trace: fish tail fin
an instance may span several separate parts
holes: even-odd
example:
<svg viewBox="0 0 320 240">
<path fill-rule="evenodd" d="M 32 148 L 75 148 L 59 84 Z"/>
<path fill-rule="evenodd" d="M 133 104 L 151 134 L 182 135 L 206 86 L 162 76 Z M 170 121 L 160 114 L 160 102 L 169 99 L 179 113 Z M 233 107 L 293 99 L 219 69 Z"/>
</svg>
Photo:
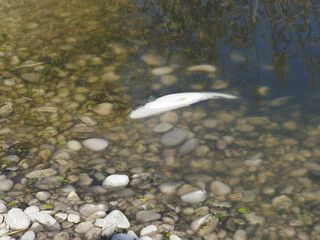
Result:
<svg viewBox="0 0 320 240">
<path fill-rule="evenodd" d="M 237 99 L 238 97 L 234 95 L 221 93 L 210 92 L 206 93 L 208 94 L 208 98 L 218 98 L 233 99 Z"/>
</svg>

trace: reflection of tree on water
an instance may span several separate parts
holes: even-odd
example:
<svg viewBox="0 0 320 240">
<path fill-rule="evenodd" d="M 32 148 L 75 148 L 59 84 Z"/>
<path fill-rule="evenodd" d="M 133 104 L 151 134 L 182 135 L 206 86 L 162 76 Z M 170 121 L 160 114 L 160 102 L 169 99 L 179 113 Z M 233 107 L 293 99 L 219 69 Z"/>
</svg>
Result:
<svg viewBox="0 0 320 240">
<path fill-rule="evenodd" d="M 274 71 L 274 77 L 285 86 L 288 79 L 295 81 L 297 68 L 310 75 L 312 87 L 316 87 L 320 69 L 319 64 L 319 30 L 319 1 L 287 1 L 283 0 L 273 1 L 196 1 L 138 1 L 139 14 L 131 9 L 135 16 L 132 22 L 138 30 L 141 39 L 148 40 L 148 46 L 173 59 L 186 59 L 185 61 L 213 63 L 219 65 L 223 76 L 232 78 L 235 85 L 243 85 L 246 79 L 245 85 L 259 85 L 266 77 L 260 73 L 262 65 L 270 65 Z M 244 56 L 245 62 L 234 66 L 229 62 L 230 54 L 235 50 Z M 305 75 L 301 73 L 298 78 L 307 79 Z M 243 75 L 243 71 L 248 72 Z"/>
</svg>

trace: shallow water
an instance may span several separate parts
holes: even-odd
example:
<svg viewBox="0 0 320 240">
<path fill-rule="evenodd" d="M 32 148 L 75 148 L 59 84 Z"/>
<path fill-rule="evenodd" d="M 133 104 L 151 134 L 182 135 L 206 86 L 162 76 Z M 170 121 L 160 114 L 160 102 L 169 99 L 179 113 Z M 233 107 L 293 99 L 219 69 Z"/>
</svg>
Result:
<svg viewBox="0 0 320 240">
<path fill-rule="evenodd" d="M 1 197 L 7 205 L 14 202 L 20 207 L 31 205 L 36 193 L 41 190 L 51 192 L 51 197 L 45 201 L 33 202 L 41 208 L 57 209 L 62 202 L 75 212 L 83 202 L 106 203 L 113 209 L 121 209 L 138 233 L 143 226 L 136 218 L 136 212 L 144 208 L 160 212 L 163 218 L 157 222 L 161 234 L 174 233 L 185 239 L 214 239 L 214 235 L 203 237 L 190 229 L 191 221 L 210 212 L 220 219 L 218 227 L 207 234 L 216 234 L 222 239 L 233 238 L 237 230 L 245 230 L 248 239 L 319 239 L 320 130 L 319 83 L 319 2 L 233 2 L 196 1 L 189 3 L 170 1 L 97 1 L 45 2 L 29 1 L 28 4 L 5 2 L 0 7 L 0 21 L 2 26 L 0 40 L 0 152 L 2 174 L 14 181 L 14 186 L 3 190 Z M 242 98 L 235 100 L 211 100 L 145 119 L 133 120 L 128 117 L 129 111 L 136 105 L 143 104 L 150 95 L 159 96 L 177 92 L 209 90 L 235 94 Z M 127 174 L 132 179 L 128 189 L 133 191 L 107 192 L 97 188 L 108 174 Z M 183 141 L 171 146 L 163 142 L 162 134 L 153 129 L 162 122 L 172 123 L 172 129 L 183 129 L 189 134 Z M 79 151 L 67 150 L 67 141 L 72 140 L 82 141 L 93 137 L 105 139 L 110 143 L 106 150 L 95 152 L 82 147 Z M 208 193 L 206 200 L 195 205 L 181 201 L 180 196 L 190 191 L 204 188 Z M 78 204 L 69 204 L 62 189 L 69 184 L 73 185 L 81 200 Z M 37 179 L 25 177 L 29 172 L 40 169 L 55 169 L 56 174 Z M 179 183 L 174 194 L 162 193 L 158 185 L 167 182 Z M 218 194 L 211 185 L 215 181 L 222 181 L 232 190 L 226 194 Z M 216 71 L 189 71 L 188 67 L 207 63 L 216 67 Z M 191 151 L 181 152 L 180 147 L 190 138 L 197 138 L 199 144 L 185 147 Z M 134 174 L 151 173 L 146 179 L 134 184 Z M 65 225 L 70 238 L 79 237 L 73 230 Z M 231 205 L 217 208 L 217 202 Z"/>
</svg>

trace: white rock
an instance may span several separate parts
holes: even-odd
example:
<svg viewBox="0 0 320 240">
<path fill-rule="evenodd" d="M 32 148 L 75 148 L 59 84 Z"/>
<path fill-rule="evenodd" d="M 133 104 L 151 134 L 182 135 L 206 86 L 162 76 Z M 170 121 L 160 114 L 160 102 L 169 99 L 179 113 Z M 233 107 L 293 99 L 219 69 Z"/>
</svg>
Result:
<svg viewBox="0 0 320 240">
<path fill-rule="evenodd" d="M 0 228 L 0 236 L 4 236 L 5 235 L 8 233 L 9 233 L 9 229 L 6 227 L 2 227 L 4 228 Z"/>
<path fill-rule="evenodd" d="M 98 211 L 94 213 L 90 215 L 89 214 L 89 218 L 95 219 L 98 218 L 103 218 L 107 215 L 105 211 Z"/>
<path fill-rule="evenodd" d="M 29 214 L 33 212 L 40 212 L 40 211 L 39 207 L 35 206 L 31 206 L 27 207 L 24 211 L 24 213 L 28 215 Z"/>
<path fill-rule="evenodd" d="M 173 235 L 170 235 L 169 239 L 172 240 L 181 240 L 181 238 L 176 235 L 172 234 Z"/>
<path fill-rule="evenodd" d="M 185 202 L 193 204 L 193 203 L 197 203 L 202 202 L 206 199 L 207 195 L 207 194 L 206 190 L 198 190 L 187 193 L 181 196 L 181 200 Z"/>
<path fill-rule="evenodd" d="M 55 215 L 55 219 L 60 223 L 64 221 L 68 218 L 68 215 L 65 213 L 60 213 L 62 212 L 58 213 Z"/>
<path fill-rule="evenodd" d="M 182 185 L 179 183 L 167 182 L 169 183 L 163 183 L 159 185 L 159 190 L 160 188 L 161 193 L 167 194 L 171 194 L 176 193 L 178 187 Z"/>
<path fill-rule="evenodd" d="M 107 224 L 103 227 L 102 232 L 102 236 L 106 236 L 105 237 L 112 235 L 115 232 L 117 228 L 117 224 L 113 223 L 109 224 Z"/>
<path fill-rule="evenodd" d="M 13 239 L 9 236 L 2 236 L 4 237 L 0 237 L 0 240 L 11 240 Z"/>
<path fill-rule="evenodd" d="M 41 212 L 33 212 L 29 214 L 28 213 L 28 218 L 29 217 L 31 221 L 36 221 L 42 224 L 47 230 L 54 231 L 59 231 L 61 230 L 61 226 L 60 225 L 53 217 L 48 214 Z"/>
<path fill-rule="evenodd" d="M 0 180 L 0 191 L 4 191 L 3 192 L 11 190 L 12 186 L 13 188 L 14 182 L 12 180 L 8 179 L 4 180 Z"/>
<path fill-rule="evenodd" d="M 118 190 L 123 188 L 127 186 L 129 182 L 129 177 L 125 175 L 120 175 L 114 174 L 109 176 L 103 181 L 102 186 L 108 189 L 113 190 Z"/>
<path fill-rule="evenodd" d="M 1 225 L 4 219 L 4 215 L 0 214 L 0 228 L 1 226 Z"/>
<path fill-rule="evenodd" d="M 213 181 L 210 186 L 211 191 L 215 194 L 218 195 L 225 195 L 231 193 L 231 188 L 226 184 L 220 181 Z"/>
<path fill-rule="evenodd" d="M 11 208 L 13 209 L 9 210 L 6 220 L 7 225 L 9 226 L 11 230 L 16 230 L 23 229 L 29 227 L 30 223 L 30 220 L 26 214 L 21 210 L 17 208 Z"/>
<path fill-rule="evenodd" d="M 78 195 L 75 191 L 71 191 L 69 194 L 68 193 L 67 200 L 72 201 L 79 201 L 80 199 Z"/>
<path fill-rule="evenodd" d="M 67 142 L 67 147 L 71 150 L 75 151 L 79 151 L 82 147 L 82 145 L 79 141 L 73 140 L 71 140 Z"/>
<path fill-rule="evenodd" d="M 5 213 L 7 210 L 7 208 L 5 204 L 1 203 L 0 204 L 0 213 Z"/>
<path fill-rule="evenodd" d="M 34 231 L 36 233 L 43 231 L 43 226 L 37 222 L 34 222 L 29 229 L 30 230 Z"/>
<path fill-rule="evenodd" d="M 46 191 L 40 191 L 36 193 L 35 196 L 38 200 L 42 201 L 46 201 L 47 200 L 51 197 L 51 193 L 50 193 Z"/>
<path fill-rule="evenodd" d="M 83 145 L 87 148 L 92 151 L 100 151 L 104 149 L 108 146 L 108 141 L 107 141 L 103 139 L 95 138 L 90 138 L 92 139 L 87 139 L 83 141 Z"/>
<path fill-rule="evenodd" d="M 157 226 L 153 225 L 149 225 L 145 227 L 141 230 L 140 235 L 141 236 L 148 236 L 156 234 L 158 230 Z"/>
<path fill-rule="evenodd" d="M 21 240 L 34 240 L 36 235 L 35 236 L 35 232 L 33 231 L 28 231 L 26 232 L 25 232 L 21 238 Z"/>
<path fill-rule="evenodd" d="M 130 223 L 127 218 L 121 211 L 117 210 L 114 210 L 108 214 L 104 219 L 105 223 L 105 225 L 109 225 L 114 223 L 115 224 L 117 225 L 117 228 L 126 229 L 130 228 Z"/>
<path fill-rule="evenodd" d="M 80 216 L 75 214 L 69 214 L 68 217 L 68 222 L 77 223 L 81 222 L 80 221 Z"/>
<path fill-rule="evenodd" d="M 96 218 L 95 221 L 94 226 L 98 227 L 102 227 L 100 228 L 104 227 L 105 223 L 106 224 L 104 220 L 104 218 Z"/>
<path fill-rule="evenodd" d="M 88 231 L 90 229 L 94 227 L 93 223 L 89 222 L 83 222 L 79 224 L 78 224 L 76 228 L 75 227 L 75 232 L 80 233 L 84 233 Z"/>
</svg>

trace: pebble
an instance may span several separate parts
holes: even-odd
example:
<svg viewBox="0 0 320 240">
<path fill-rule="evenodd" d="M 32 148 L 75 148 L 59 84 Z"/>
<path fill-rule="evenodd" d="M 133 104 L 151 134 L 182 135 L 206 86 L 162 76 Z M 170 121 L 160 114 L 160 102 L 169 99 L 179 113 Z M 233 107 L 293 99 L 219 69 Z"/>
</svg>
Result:
<svg viewBox="0 0 320 240">
<path fill-rule="evenodd" d="M 295 131 L 297 128 L 297 124 L 295 122 L 291 121 L 286 121 L 288 122 L 284 122 L 282 125 L 285 129 L 291 131 Z"/>
<path fill-rule="evenodd" d="M 14 184 L 14 182 L 13 181 L 9 179 L 4 179 L 6 180 L 0 180 L 0 191 L 6 192 L 7 191 L 11 190 Z"/>
<path fill-rule="evenodd" d="M 97 123 L 97 122 L 94 118 L 85 116 L 80 118 L 82 122 L 89 126 L 91 126 L 91 127 L 96 125 Z"/>
<path fill-rule="evenodd" d="M 71 212 L 68 216 L 67 221 L 70 222 L 75 223 L 79 223 L 80 221 L 80 216 L 76 214 L 71 214 Z"/>
<path fill-rule="evenodd" d="M 4 102 L 0 103 L 0 117 L 6 117 L 10 115 L 13 111 L 13 103 L 11 102 Z"/>
<path fill-rule="evenodd" d="M 13 208 L 8 211 L 8 214 L 6 218 L 6 222 L 8 226 L 9 226 L 11 230 L 16 230 L 23 229 L 29 227 L 30 223 L 30 220 L 26 214 L 21 210 L 17 208 Z"/>
<path fill-rule="evenodd" d="M 155 75 L 163 75 L 171 73 L 174 69 L 171 67 L 157 67 L 159 68 L 155 68 L 152 70 L 152 74 Z"/>
<path fill-rule="evenodd" d="M 164 75 L 160 78 L 162 79 L 160 80 L 162 84 L 166 86 L 170 86 L 174 84 L 178 81 L 177 77 L 176 77 L 173 75 Z"/>
<path fill-rule="evenodd" d="M 178 145 L 183 142 L 186 138 L 188 134 L 188 132 L 184 130 L 173 130 L 169 132 L 168 132 L 161 137 L 161 143 L 166 146 L 173 146 Z"/>
<path fill-rule="evenodd" d="M 72 201 L 79 201 L 80 199 L 80 198 L 76 192 L 74 191 L 72 191 L 68 194 L 67 199 L 67 200 Z"/>
<path fill-rule="evenodd" d="M 239 229 L 234 233 L 233 238 L 235 240 L 245 240 L 247 239 L 246 232 L 244 230 L 240 229 Z"/>
<path fill-rule="evenodd" d="M 200 142 L 198 138 L 191 138 L 182 145 L 179 151 L 181 155 L 186 155 L 193 151 L 193 150 L 197 148 Z"/>
<path fill-rule="evenodd" d="M 90 229 L 94 227 L 93 223 L 89 222 L 82 222 L 78 224 L 75 229 L 75 232 L 80 233 L 84 233 L 88 231 Z"/>
<path fill-rule="evenodd" d="M 215 128 L 218 124 L 218 120 L 214 119 L 208 119 L 204 121 L 203 124 L 206 128 Z"/>
<path fill-rule="evenodd" d="M 199 71 L 210 72 L 214 72 L 216 71 L 216 67 L 212 65 L 206 64 L 201 65 L 191 66 L 186 69 L 189 71 Z"/>
<path fill-rule="evenodd" d="M 129 177 L 126 175 L 120 175 L 114 174 L 109 176 L 103 181 L 102 186 L 108 189 L 113 190 L 119 190 L 127 186 L 129 182 Z"/>
<path fill-rule="evenodd" d="M 95 138 L 91 138 L 83 141 L 83 145 L 87 148 L 92 151 L 100 151 L 106 149 L 108 145 L 108 141 L 104 140 L 105 139 Z"/>
<path fill-rule="evenodd" d="M 0 202 L 0 214 L 3 213 L 4 213 L 8 210 L 7 209 L 6 205 Z"/>
<path fill-rule="evenodd" d="M 56 234 L 55 234 L 53 238 L 53 240 L 69 240 L 69 234 L 66 232 L 61 232 Z"/>
<path fill-rule="evenodd" d="M 101 115 L 105 116 L 110 114 L 113 108 L 113 104 L 109 103 L 102 103 L 93 108 L 93 111 L 100 115 Z"/>
<path fill-rule="evenodd" d="M 217 195 L 226 195 L 230 193 L 231 193 L 231 188 L 226 184 L 220 181 L 213 181 L 212 183 L 211 181 L 210 188 L 211 192 Z"/>
<path fill-rule="evenodd" d="M 51 197 L 51 193 L 50 193 L 46 191 L 40 191 L 36 193 L 35 196 L 38 200 L 42 201 L 46 201 L 47 200 Z"/>
<path fill-rule="evenodd" d="M 34 231 L 28 231 L 26 232 L 22 235 L 22 236 L 20 240 L 34 240 L 36 236 Z"/>
<path fill-rule="evenodd" d="M 250 160 L 245 160 L 244 163 L 246 166 L 252 167 L 252 166 L 256 167 L 262 164 L 263 160 L 261 159 L 248 159 Z"/>
<path fill-rule="evenodd" d="M 32 221 L 36 221 L 42 224 L 47 230 L 54 231 L 59 231 L 61 230 L 61 226 L 60 225 L 53 217 L 46 213 L 40 212 L 32 212 L 28 214 L 29 219 Z"/>
<path fill-rule="evenodd" d="M 160 219 L 161 217 L 162 216 L 158 213 L 154 211 L 150 210 L 141 210 L 136 213 L 136 220 L 139 222 L 145 223 L 148 222 Z"/>
<path fill-rule="evenodd" d="M 156 125 L 153 129 L 154 132 L 159 133 L 163 133 L 168 131 L 172 129 L 173 127 L 174 126 L 170 123 L 166 122 L 161 122 L 160 124 Z"/>
<path fill-rule="evenodd" d="M 185 194 L 181 196 L 181 200 L 185 202 L 193 204 L 194 203 L 198 203 L 202 202 L 207 198 L 207 194 L 206 190 L 198 190 Z"/>
<path fill-rule="evenodd" d="M 149 65 L 153 66 L 157 66 L 164 65 L 165 64 L 165 60 L 161 57 L 153 54 L 145 54 L 141 57 L 144 62 L 145 62 Z"/>
<path fill-rule="evenodd" d="M 140 231 L 140 236 L 148 236 L 156 234 L 158 230 L 157 226 L 153 225 L 149 225 L 145 227 Z"/>
<path fill-rule="evenodd" d="M 84 217 L 87 217 L 99 211 L 108 211 L 108 209 L 107 205 L 103 204 L 83 204 L 79 209 L 80 215 Z"/>
<path fill-rule="evenodd" d="M 161 193 L 167 194 L 171 194 L 176 193 L 178 187 L 182 185 L 179 183 L 167 182 L 169 183 L 163 183 L 159 185 L 159 190 L 160 188 Z"/>
<path fill-rule="evenodd" d="M 77 151 L 81 150 L 82 146 L 82 145 L 79 141 L 73 140 L 71 140 L 67 142 L 67 146 L 70 150 Z"/>
<path fill-rule="evenodd" d="M 30 73 L 25 73 L 21 74 L 21 77 L 25 80 L 29 82 L 33 82 L 31 83 L 38 81 L 40 79 L 41 75 L 41 73 L 33 72 L 28 72 Z"/>
<path fill-rule="evenodd" d="M 204 235 L 212 233 L 216 228 L 219 222 L 219 219 L 211 214 L 207 214 L 192 221 L 191 225 L 190 226 L 191 230 L 195 232 L 200 236 L 204 236 Z"/>
<path fill-rule="evenodd" d="M 127 234 L 119 233 L 121 234 L 117 234 L 112 237 L 111 240 L 133 240 L 135 239 L 131 236 Z"/>
<path fill-rule="evenodd" d="M 53 176 L 57 174 L 57 171 L 53 169 L 49 168 L 48 169 L 36 170 L 33 171 L 27 174 L 26 175 L 27 178 L 43 178 Z"/>
<path fill-rule="evenodd" d="M 160 116 L 160 120 L 163 122 L 173 123 L 177 122 L 179 118 L 177 114 L 176 113 L 172 111 L 169 111 L 164 113 Z"/>
<path fill-rule="evenodd" d="M 114 210 L 108 214 L 104 219 L 104 226 L 109 225 L 116 224 L 116 226 L 117 228 L 126 229 L 130 228 L 130 223 L 127 218 L 121 211 L 117 210 Z"/>
</svg>

